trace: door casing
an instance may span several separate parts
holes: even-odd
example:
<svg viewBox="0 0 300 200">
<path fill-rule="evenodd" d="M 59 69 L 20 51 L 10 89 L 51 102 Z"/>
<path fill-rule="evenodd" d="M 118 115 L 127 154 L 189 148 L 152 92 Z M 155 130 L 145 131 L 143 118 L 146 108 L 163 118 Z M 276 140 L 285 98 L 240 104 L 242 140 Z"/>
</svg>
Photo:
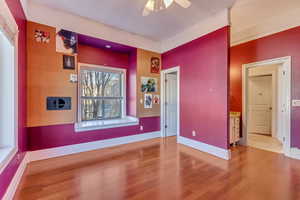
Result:
<svg viewBox="0 0 300 200">
<path fill-rule="evenodd" d="M 286 90 L 286 97 L 282 97 L 282 103 L 284 111 L 284 116 L 282 120 L 285 135 L 283 145 L 283 151 L 286 156 L 289 156 L 291 149 L 291 56 L 286 56 L 288 57 L 284 57 L 267 60 L 242 65 L 242 96 L 243 102 L 242 117 L 242 127 L 243 133 L 240 142 L 243 145 L 247 145 L 248 128 L 247 124 L 248 120 L 248 108 L 247 110 L 248 102 L 248 93 L 247 89 L 248 79 L 248 69 L 255 67 L 263 67 L 267 65 L 280 64 L 283 66 L 283 70 L 286 78 L 283 80 L 279 81 L 279 84 L 284 85 L 284 87 L 278 87 L 278 90 L 282 89 Z M 279 93 L 283 93 L 280 90 Z"/>
<path fill-rule="evenodd" d="M 165 127 L 166 123 L 165 118 L 166 114 L 165 103 L 166 99 L 164 98 L 166 97 L 165 90 L 166 86 L 165 82 L 166 78 L 166 74 L 172 73 L 175 72 L 177 73 L 177 134 L 175 135 L 179 136 L 180 134 L 180 67 L 178 66 L 176 67 L 175 67 L 164 70 L 161 71 L 161 112 L 161 117 L 160 115 L 161 123 L 161 137 L 166 137 L 166 131 Z"/>
</svg>

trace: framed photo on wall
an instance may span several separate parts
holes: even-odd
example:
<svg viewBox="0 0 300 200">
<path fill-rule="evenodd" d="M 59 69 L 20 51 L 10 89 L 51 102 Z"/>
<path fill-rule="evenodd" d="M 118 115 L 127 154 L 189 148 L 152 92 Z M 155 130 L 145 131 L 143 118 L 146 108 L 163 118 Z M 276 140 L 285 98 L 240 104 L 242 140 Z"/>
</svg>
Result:
<svg viewBox="0 0 300 200">
<path fill-rule="evenodd" d="M 56 32 L 56 51 L 60 53 L 69 54 L 77 54 L 77 50 L 78 38 L 77 33 L 69 31 L 62 29 L 57 29 Z"/>
<path fill-rule="evenodd" d="M 151 57 L 151 73 L 155 73 L 159 74 L 160 72 L 160 59 L 157 57 Z"/>
<path fill-rule="evenodd" d="M 141 92 L 157 92 L 158 81 L 157 78 L 151 77 L 141 77 Z"/>
<path fill-rule="evenodd" d="M 75 58 L 74 56 L 64 55 L 63 56 L 63 69 L 67 69 L 74 70 L 75 68 Z"/>
</svg>

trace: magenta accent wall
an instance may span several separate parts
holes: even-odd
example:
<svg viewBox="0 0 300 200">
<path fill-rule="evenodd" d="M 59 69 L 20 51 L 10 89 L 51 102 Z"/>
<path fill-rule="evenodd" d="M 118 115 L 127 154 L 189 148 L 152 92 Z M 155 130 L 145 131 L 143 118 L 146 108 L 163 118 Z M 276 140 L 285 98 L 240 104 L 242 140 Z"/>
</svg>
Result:
<svg viewBox="0 0 300 200">
<path fill-rule="evenodd" d="M 37 127 L 29 128 L 29 150 L 38 150 L 42 149 L 62 146 L 82 143 L 95 141 L 133 135 L 140 134 L 148 132 L 157 131 L 161 128 L 159 125 L 160 121 L 159 117 L 153 117 L 149 118 L 140 118 L 140 125 L 144 125 L 144 130 L 140 132 L 139 125 L 135 126 L 121 127 L 101 130 L 82 132 L 78 133 L 74 132 L 74 124 L 60 125 L 49 126 L 41 127 Z"/>
<path fill-rule="evenodd" d="M 136 79 L 137 71 L 137 49 L 136 49 L 130 53 L 129 58 L 129 64 L 127 80 L 128 93 L 127 94 L 127 114 L 131 116 L 136 116 L 137 114 L 137 93 L 133 91 L 137 91 L 137 77 Z"/>
<path fill-rule="evenodd" d="M 248 63 L 261 61 L 280 57 L 291 56 L 292 60 L 292 99 L 300 99 L 300 26 L 291 29 L 268 36 L 241 44 L 230 48 L 230 80 L 231 84 L 230 93 L 230 106 L 233 111 L 242 111 L 242 65 Z M 296 107 L 292 107 L 291 121 L 291 143 L 292 147 L 296 147 L 300 148 L 300 109 Z"/>
<path fill-rule="evenodd" d="M 28 128 L 28 146 L 29 150 L 38 150 L 42 149 L 89 142 L 120 137 L 156 131 L 160 130 L 160 117 L 152 117 L 148 118 L 140 118 L 140 125 L 143 125 L 143 131 L 140 131 L 139 125 L 134 126 L 122 127 L 100 130 L 76 133 L 74 130 L 74 124 L 58 125 L 39 127 L 32 127 Z M 136 105 L 132 99 L 136 93 L 136 82 L 134 81 L 129 81 L 131 76 L 133 76 L 133 80 L 136 73 L 136 51 L 128 53 L 117 52 L 99 48 L 83 45 L 79 45 L 78 50 L 78 61 L 82 63 L 86 63 L 100 65 L 105 65 L 115 67 L 123 68 L 127 69 L 127 97 L 129 97 L 127 107 L 130 114 L 134 113 Z"/>
<path fill-rule="evenodd" d="M 229 77 L 229 65 L 228 61 L 229 51 L 229 27 L 224 27 L 188 43 L 167 52 L 162 55 L 162 63 L 163 69 L 178 66 L 180 67 L 180 135 L 188 138 L 219 147 L 224 149 L 228 149 L 228 93 L 229 87 L 228 83 Z M 194 129 L 197 133 L 196 137 L 191 136 Z"/>
<path fill-rule="evenodd" d="M 22 8 L 19 0 L 6 0 L 7 4 L 13 15 L 16 21 L 19 28 L 18 59 L 18 67 L 19 73 L 18 77 L 19 83 L 18 82 L 19 92 L 18 91 L 19 99 L 19 116 L 18 123 L 19 121 L 18 137 L 18 143 L 19 151 L 17 154 L 8 165 L 0 175 L 0 199 L 2 198 L 16 171 L 22 160 L 23 160 L 24 154 L 27 148 L 27 137 L 25 124 L 26 120 L 26 60 L 26 19 Z"/>
</svg>

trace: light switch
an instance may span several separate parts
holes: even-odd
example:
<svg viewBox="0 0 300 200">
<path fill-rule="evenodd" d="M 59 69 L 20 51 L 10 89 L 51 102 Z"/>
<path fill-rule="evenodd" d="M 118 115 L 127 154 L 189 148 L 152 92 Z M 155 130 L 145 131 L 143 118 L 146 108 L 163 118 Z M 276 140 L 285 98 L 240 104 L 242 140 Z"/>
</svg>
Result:
<svg viewBox="0 0 300 200">
<path fill-rule="evenodd" d="M 295 107 L 300 107 L 300 100 L 292 100 L 292 106 Z"/>
<path fill-rule="evenodd" d="M 72 83 L 76 83 L 77 81 L 77 74 L 70 74 L 70 82 Z"/>
</svg>

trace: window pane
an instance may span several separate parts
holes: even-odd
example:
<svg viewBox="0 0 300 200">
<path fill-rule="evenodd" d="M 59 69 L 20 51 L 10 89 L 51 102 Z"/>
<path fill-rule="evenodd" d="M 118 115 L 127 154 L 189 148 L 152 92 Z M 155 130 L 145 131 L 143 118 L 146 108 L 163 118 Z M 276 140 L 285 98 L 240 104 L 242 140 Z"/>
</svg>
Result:
<svg viewBox="0 0 300 200">
<path fill-rule="evenodd" d="M 93 120 L 103 119 L 102 113 L 102 106 L 103 100 L 97 99 L 82 99 L 81 102 L 81 109 L 82 121 Z"/>
<path fill-rule="evenodd" d="M 107 99 L 109 100 L 104 100 L 104 118 L 120 118 L 121 116 L 121 106 L 122 100 L 118 99 Z"/>
<path fill-rule="evenodd" d="M 106 81 L 103 88 L 104 88 L 104 96 L 107 97 L 120 97 L 121 95 L 121 74 L 117 73 L 103 73 L 104 77 L 105 82 Z"/>
<path fill-rule="evenodd" d="M 84 96 L 89 97 L 87 96 L 96 97 L 104 97 L 102 96 L 111 97 L 120 97 L 121 95 L 121 82 L 122 77 L 120 73 L 113 73 L 94 71 L 86 70 L 82 70 L 81 73 L 81 92 L 82 96 Z"/>
<path fill-rule="evenodd" d="M 82 96 L 89 96 L 94 97 L 101 96 L 102 86 L 103 81 L 102 80 L 102 72 L 85 70 L 82 70 L 81 73 L 81 92 Z"/>
</svg>

